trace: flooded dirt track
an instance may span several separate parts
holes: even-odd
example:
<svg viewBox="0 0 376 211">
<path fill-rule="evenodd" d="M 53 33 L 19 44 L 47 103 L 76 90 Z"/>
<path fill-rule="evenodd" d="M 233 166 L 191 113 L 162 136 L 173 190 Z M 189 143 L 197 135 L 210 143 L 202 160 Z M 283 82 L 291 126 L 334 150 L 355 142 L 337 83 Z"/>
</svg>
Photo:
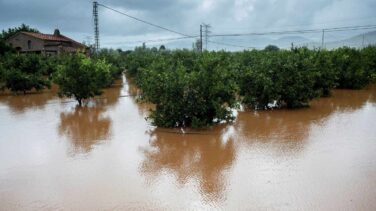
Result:
<svg viewBox="0 0 376 211">
<path fill-rule="evenodd" d="M 155 128 L 144 121 L 150 106 L 136 103 L 135 97 L 119 97 L 135 94 L 136 90 L 126 84 L 106 90 L 104 95 L 99 99 L 89 102 L 87 107 L 76 109 L 76 103 L 69 100 L 60 100 L 55 97 L 55 91 L 23 96 L 0 95 L 0 210 L 139 210 L 173 210 L 212 209 L 237 210 L 376 210 L 376 86 L 357 91 L 335 90 L 333 97 L 314 100 L 309 108 L 294 110 L 281 110 L 254 112 L 239 112 L 236 122 L 231 125 L 222 125 L 206 130 L 195 131 L 187 130 L 182 135 L 180 129 L 174 130 Z"/>
</svg>

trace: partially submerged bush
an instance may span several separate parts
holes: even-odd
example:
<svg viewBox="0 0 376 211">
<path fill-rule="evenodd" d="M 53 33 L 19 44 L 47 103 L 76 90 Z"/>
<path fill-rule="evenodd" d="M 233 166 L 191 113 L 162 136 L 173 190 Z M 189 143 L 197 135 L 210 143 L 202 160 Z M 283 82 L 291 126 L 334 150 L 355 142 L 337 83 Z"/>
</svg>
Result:
<svg viewBox="0 0 376 211">
<path fill-rule="evenodd" d="M 222 61 L 211 54 L 205 54 L 198 59 L 196 64 L 192 67 L 184 66 L 180 60 L 176 65 L 170 65 L 174 60 L 170 60 L 166 57 L 162 60 L 155 62 L 149 67 L 141 70 L 139 77 L 140 85 L 145 98 L 156 105 L 156 109 L 152 113 L 150 117 L 156 126 L 167 127 L 192 127 L 196 128 L 209 126 L 222 121 L 230 121 L 234 118 L 230 109 L 234 107 L 235 105 L 237 87 L 235 82 L 232 77 L 231 72 L 228 68 L 229 64 L 223 65 L 226 61 Z"/>
<path fill-rule="evenodd" d="M 33 89 L 37 91 L 47 88 L 50 88 L 51 84 L 49 79 L 47 75 L 48 71 L 48 67 L 43 59 L 38 55 L 31 54 L 23 55 L 7 54 L 3 59 L 3 69 L 2 74 L 5 81 L 5 87 L 14 92 L 21 92 L 25 93 Z"/>
<path fill-rule="evenodd" d="M 282 106 L 284 105 L 290 108 L 305 106 L 315 96 L 313 66 L 311 62 L 311 56 L 308 49 L 294 49 L 290 51 L 281 51 L 257 53 L 254 54 L 259 59 L 250 66 L 245 66 L 244 74 L 240 83 L 241 91 L 240 93 L 243 98 L 243 102 L 250 107 L 257 109 L 263 109 L 268 108 L 270 104 Z"/>
<path fill-rule="evenodd" d="M 70 55 L 65 58 L 62 64 L 58 66 L 58 69 L 54 76 L 54 80 L 59 86 L 59 91 L 58 93 L 60 97 L 74 97 L 78 102 L 81 107 L 82 103 L 82 100 L 90 98 L 101 94 L 103 89 L 111 83 L 111 77 L 110 70 L 111 66 L 102 60 L 98 60 L 94 61 L 81 54 L 73 54 L 75 55 Z"/>
<path fill-rule="evenodd" d="M 333 67 L 338 74 L 338 80 L 337 78 L 338 88 L 360 89 L 369 84 L 370 80 L 370 74 L 366 71 L 365 66 L 361 63 L 363 62 L 361 52 L 358 50 L 351 48 L 345 47 L 337 49 L 332 52 L 333 56 L 332 61 L 334 65 Z"/>
<path fill-rule="evenodd" d="M 360 50 L 348 48 L 342 48 L 330 51 L 320 49 L 312 50 L 305 48 L 294 48 L 290 50 L 273 50 L 234 52 L 207 52 L 201 53 L 187 50 L 163 51 L 144 48 L 138 48 L 127 56 L 126 65 L 130 76 L 135 78 L 137 84 L 143 92 L 145 99 L 157 105 L 150 117 L 155 125 L 166 127 L 202 127 L 212 124 L 214 120 L 231 120 L 229 109 L 234 108 L 235 101 L 240 101 L 251 108 L 260 109 L 267 109 L 271 107 L 282 107 L 295 108 L 309 105 L 309 101 L 315 97 L 328 96 L 332 88 L 362 88 L 376 78 L 375 63 L 376 46 Z"/>
<path fill-rule="evenodd" d="M 365 70 L 369 76 L 371 82 L 376 82 L 376 46 L 369 46 L 361 50 L 362 55 L 362 59 L 363 59 L 362 63 L 364 66 Z"/>
</svg>

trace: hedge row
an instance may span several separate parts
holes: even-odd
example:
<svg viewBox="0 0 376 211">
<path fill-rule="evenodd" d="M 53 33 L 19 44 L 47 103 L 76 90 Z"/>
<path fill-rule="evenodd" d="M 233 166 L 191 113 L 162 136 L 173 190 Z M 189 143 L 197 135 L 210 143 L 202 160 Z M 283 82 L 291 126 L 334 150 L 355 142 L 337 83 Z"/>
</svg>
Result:
<svg viewBox="0 0 376 211">
<path fill-rule="evenodd" d="M 309 105 L 310 100 L 317 97 L 328 96 L 332 88 L 342 88 L 357 89 L 362 88 L 374 81 L 376 77 L 376 47 L 371 46 L 363 49 L 341 48 L 331 51 L 318 49 L 313 51 L 306 48 L 294 48 L 290 50 L 257 51 L 257 50 L 238 52 L 205 52 L 201 53 L 187 50 L 176 50 L 172 51 L 141 48 L 137 48 L 126 57 L 126 65 L 128 74 L 135 79 L 136 83 L 143 92 L 143 98 L 156 105 L 156 109 L 151 113 L 150 117 L 155 126 L 168 127 L 206 127 L 218 122 L 231 121 L 233 117 L 231 110 L 241 103 L 252 109 L 267 109 L 271 107 L 282 107 L 295 108 Z"/>
</svg>

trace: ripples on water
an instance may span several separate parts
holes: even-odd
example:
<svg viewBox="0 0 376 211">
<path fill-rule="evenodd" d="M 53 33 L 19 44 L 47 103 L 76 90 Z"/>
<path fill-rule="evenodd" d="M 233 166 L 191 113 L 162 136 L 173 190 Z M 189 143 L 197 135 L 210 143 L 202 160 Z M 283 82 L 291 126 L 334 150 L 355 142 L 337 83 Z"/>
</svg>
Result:
<svg viewBox="0 0 376 211">
<path fill-rule="evenodd" d="M 103 96 L 89 102 L 86 107 L 78 108 L 75 102 L 68 99 L 60 100 L 55 97 L 56 87 L 49 92 L 20 96 L 4 95 L 0 97 L 0 208 L 7 210 L 33 209 L 37 210 L 56 209 L 92 210 L 115 209 L 231 209 L 272 209 L 376 210 L 376 185 L 376 86 L 357 91 L 335 90 L 333 97 L 314 100 L 310 108 L 253 112 L 240 112 L 234 124 L 217 126 L 206 130 L 186 130 L 184 135 L 180 129 L 173 130 L 153 127 L 144 119 L 151 105 L 137 103 L 134 97 L 120 97 L 137 94 L 137 89 L 125 82 L 123 86 L 119 85 L 106 90 Z"/>
</svg>

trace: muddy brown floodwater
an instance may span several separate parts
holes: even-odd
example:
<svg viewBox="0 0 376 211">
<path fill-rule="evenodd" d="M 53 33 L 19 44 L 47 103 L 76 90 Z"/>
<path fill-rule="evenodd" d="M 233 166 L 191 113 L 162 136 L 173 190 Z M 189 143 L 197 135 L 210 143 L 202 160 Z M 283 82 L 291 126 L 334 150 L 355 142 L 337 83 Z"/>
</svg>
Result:
<svg viewBox="0 0 376 211">
<path fill-rule="evenodd" d="M 61 100 L 55 97 L 55 89 L 45 93 L 16 96 L 4 95 L 0 97 L 0 210 L 123 210 L 136 209 L 157 210 L 208 209 L 243 210 L 376 210 L 376 85 L 359 91 L 335 90 L 332 97 L 313 100 L 310 108 L 295 110 L 279 110 L 263 112 L 239 112 L 236 122 L 230 125 L 222 125 L 203 131 L 187 131 L 182 135 L 179 130 L 155 129 L 145 119 L 150 106 L 138 104 L 134 98 L 125 96 L 136 93 L 134 87 L 128 85 L 124 77 L 124 84 L 106 90 L 102 98 L 91 101 L 85 108 L 76 108 L 76 103 L 69 100 Z"/>
</svg>

